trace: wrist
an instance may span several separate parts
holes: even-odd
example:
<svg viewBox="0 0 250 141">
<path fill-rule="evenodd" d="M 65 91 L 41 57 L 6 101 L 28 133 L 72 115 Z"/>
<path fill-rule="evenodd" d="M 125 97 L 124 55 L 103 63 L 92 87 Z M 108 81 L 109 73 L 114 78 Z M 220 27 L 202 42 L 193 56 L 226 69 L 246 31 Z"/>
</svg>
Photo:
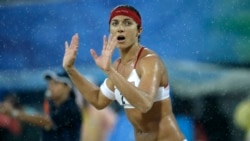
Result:
<svg viewBox="0 0 250 141">
<path fill-rule="evenodd" d="M 113 68 L 115 67 L 111 67 L 110 69 L 105 71 L 105 73 L 109 76 L 115 71 L 117 71 Z"/>
<path fill-rule="evenodd" d="M 69 68 L 64 68 L 65 70 L 68 74 L 69 75 L 70 75 L 75 72 L 75 67 L 67 67 Z"/>
</svg>

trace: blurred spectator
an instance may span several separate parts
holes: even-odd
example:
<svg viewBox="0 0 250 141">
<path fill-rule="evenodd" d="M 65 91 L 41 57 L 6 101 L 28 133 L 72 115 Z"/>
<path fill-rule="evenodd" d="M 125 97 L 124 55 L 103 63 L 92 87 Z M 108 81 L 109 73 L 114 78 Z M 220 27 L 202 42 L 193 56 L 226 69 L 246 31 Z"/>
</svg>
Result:
<svg viewBox="0 0 250 141">
<path fill-rule="evenodd" d="M 193 141 L 195 136 L 195 124 L 194 120 L 192 116 L 193 116 L 192 110 L 194 109 L 190 99 L 183 97 L 181 97 L 175 94 L 173 90 L 172 92 L 173 94 L 171 95 L 172 99 L 173 111 L 176 116 L 176 119 L 179 126 L 181 130 L 185 136 L 188 141 Z M 182 106 L 185 105 L 184 107 Z"/>
<path fill-rule="evenodd" d="M 0 117 L 0 141 L 8 141 L 13 140 L 19 138 L 22 129 L 21 128 L 21 123 L 16 119 L 8 115 L 2 114 L 1 112 Z M 1 103 L 1 105 L 5 105 L 8 104 L 17 109 L 21 110 L 21 105 L 18 98 L 15 93 L 9 93 L 5 95 L 4 99 Z"/>
<path fill-rule="evenodd" d="M 46 97 L 44 103 L 44 114 L 30 114 L 16 108 L 11 105 L 12 104 L 4 103 L 1 107 L 1 113 L 11 116 L 24 122 L 30 123 L 37 126 L 42 127 L 43 131 L 42 138 L 43 141 L 79 141 L 80 139 L 81 121 L 82 119 L 80 110 L 76 103 L 75 94 L 73 90 L 73 86 L 71 82 L 66 73 L 62 72 L 63 73 L 58 73 L 51 71 L 47 71 L 44 76 L 48 83 L 48 89 L 46 92 Z"/>
<path fill-rule="evenodd" d="M 201 118 L 197 120 L 200 127 L 198 128 L 203 129 L 204 129 L 204 132 L 207 137 L 207 140 L 210 141 L 228 141 L 232 140 L 230 138 L 229 121 L 225 114 L 221 111 L 218 100 L 219 97 L 217 96 L 206 96 L 204 100 L 204 106 Z"/>
<path fill-rule="evenodd" d="M 83 119 L 82 126 L 81 137 L 81 141 L 110 141 L 110 135 L 113 131 L 113 129 L 116 123 L 117 115 L 117 114 L 114 108 L 112 105 L 105 108 L 106 109 L 98 110 L 84 99 L 79 91 L 75 91 L 77 92 L 79 106 L 83 107 L 82 108 Z M 86 78 L 92 83 L 96 83 L 98 86 L 98 83 L 93 77 L 89 76 Z"/>
<path fill-rule="evenodd" d="M 242 101 L 236 106 L 234 113 L 234 123 L 245 132 L 245 137 L 244 141 L 250 141 L 250 109 L 249 111 L 250 105 L 250 99 L 246 99 Z"/>
<path fill-rule="evenodd" d="M 84 101 L 83 116 L 84 114 L 84 121 L 82 125 L 82 134 L 81 141 L 108 141 L 111 133 L 116 122 L 116 114 L 114 110 L 110 107 L 106 107 L 105 109 L 99 110 L 98 110 L 86 101 Z"/>
</svg>

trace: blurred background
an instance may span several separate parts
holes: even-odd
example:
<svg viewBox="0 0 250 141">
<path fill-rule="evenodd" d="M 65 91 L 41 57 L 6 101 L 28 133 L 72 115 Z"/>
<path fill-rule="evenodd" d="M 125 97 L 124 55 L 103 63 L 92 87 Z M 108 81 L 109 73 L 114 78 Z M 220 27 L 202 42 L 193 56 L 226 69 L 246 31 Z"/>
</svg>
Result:
<svg viewBox="0 0 250 141">
<path fill-rule="evenodd" d="M 130 4 L 137 8 L 142 16 L 143 32 L 141 38 L 141 44 L 156 51 L 165 63 L 168 70 L 171 89 L 173 108 L 182 130 L 190 141 L 244 141 L 246 131 L 236 125 L 234 115 L 237 106 L 242 100 L 249 99 L 250 91 L 250 0 L 244 0 L 168 0 L 142 1 L 130 0 L 108 0 L 104 1 L 98 0 L 0 0 L 0 100 L 7 93 L 15 91 L 23 104 L 27 106 L 27 110 L 41 109 L 40 105 L 43 98 L 46 84 L 42 77 L 43 72 L 48 69 L 60 69 L 64 52 L 64 41 L 70 41 L 73 33 L 78 33 L 80 37 L 80 44 L 76 67 L 97 84 L 101 84 L 105 76 L 96 66 L 89 52 L 92 47 L 99 53 L 102 47 L 102 35 L 108 35 L 108 20 L 111 9 L 120 4 Z M 29 134 L 31 130 L 39 135 L 39 130 L 33 127 L 27 126 L 26 140 L 37 138 L 34 134 Z M 125 136 L 121 133 L 130 128 L 121 128 L 120 137 Z M 114 58 L 118 55 L 115 51 Z"/>
</svg>

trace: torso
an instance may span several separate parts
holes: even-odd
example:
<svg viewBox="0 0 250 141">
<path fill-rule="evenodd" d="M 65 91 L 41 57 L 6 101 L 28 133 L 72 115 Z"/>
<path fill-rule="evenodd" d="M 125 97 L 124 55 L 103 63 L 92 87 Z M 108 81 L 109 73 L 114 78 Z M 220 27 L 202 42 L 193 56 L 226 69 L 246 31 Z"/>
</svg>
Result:
<svg viewBox="0 0 250 141">
<path fill-rule="evenodd" d="M 136 108 L 132 106 L 127 100 L 120 92 L 115 86 L 115 92 L 114 90 L 115 96 L 115 97 L 118 103 L 125 108 Z M 156 96 L 154 101 L 156 102 L 159 101 L 169 98 L 169 86 L 167 85 L 168 86 L 163 86 L 159 87 L 157 96 Z M 135 68 L 131 71 L 131 72 L 127 80 L 131 83 L 137 87 L 139 86 L 140 80 L 140 79 Z"/>
<path fill-rule="evenodd" d="M 68 100 L 67 100 L 58 107 L 50 100 L 49 101 L 49 113 L 48 113 L 53 123 L 53 125 L 52 129 L 43 131 L 43 140 L 45 141 L 50 140 L 59 141 L 79 141 L 80 137 L 80 132 L 82 119 L 80 111 L 77 105 L 76 104 L 74 99 L 69 98 Z"/>
<path fill-rule="evenodd" d="M 135 130 L 136 140 L 139 141 L 165 141 L 166 139 L 170 141 L 183 141 L 183 136 L 179 130 L 172 112 L 171 101 L 169 97 L 169 88 L 168 84 L 165 84 L 161 82 L 162 86 L 159 86 L 158 95 L 157 94 L 158 99 L 156 98 L 151 110 L 146 113 L 142 113 L 136 109 L 120 94 L 119 90 L 115 88 L 115 95 L 116 99 L 120 104 L 124 106 L 126 113 L 128 118 L 132 124 Z M 130 64 L 125 65 L 118 62 L 117 60 L 117 71 L 126 78 L 130 82 L 137 86 L 139 85 L 140 79 L 140 72 L 138 69 L 137 65 L 142 57 L 153 52 L 145 48 L 143 52 L 138 54 L 137 58 Z M 167 73 L 162 77 L 163 81 L 167 79 Z"/>
</svg>

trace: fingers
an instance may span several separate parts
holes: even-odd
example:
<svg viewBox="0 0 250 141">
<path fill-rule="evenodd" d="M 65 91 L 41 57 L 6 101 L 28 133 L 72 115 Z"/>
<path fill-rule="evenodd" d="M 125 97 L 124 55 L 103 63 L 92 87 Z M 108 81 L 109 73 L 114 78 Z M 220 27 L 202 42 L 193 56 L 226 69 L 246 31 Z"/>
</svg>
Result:
<svg viewBox="0 0 250 141">
<path fill-rule="evenodd" d="M 94 59 L 95 60 L 99 57 L 97 55 L 95 51 L 96 50 L 91 49 L 90 52 L 92 56 Z"/>
<path fill-rule="evenodd" d="M 105 49 L 107 45 L 106 35 L 104 35 L 103 38 L 103 49 Z"/>
<path fill-rule="evenodd" d="M 70 45 L 70 49 L 71 48 L 77 49 L 79 44 L 79 37 L 77 32 L 75 35 L 73 35 Z"/>
<path fill-rule="evenodd" d="M 110 50 L 112 50 L 112 53 L 115 48 L 117 44 L 117 37 L 115 36 L 111 36 L 110 43 Z"/>
<path fill-rule="evenodd" d="M 65 51 L 68 47 L 69 49 L 69 46 L 67 41 L 65 41 Z"/>
<path fill-rule="evenodd" d="M 113 51 L 116 46 L 117 42 L 116 36 L 114 36 L 111 34 L 110 34 L 107 41 L 106 36 L 103 37 L 103 49 L 108 50 L 109 50 Z"/>
<path fill-rule="evenodd" d="M 107 49 L 110 50 L 112 49 L 112 43 L 113 35 L 111 33 L 108 38 L 108 42 Z"/>
<path fill-rule="evenodd" d="M 108 49 L 109 51 L 111 47 L 111 43 L 113 36 L 111 33 L 108 38 L 107 50 Z"/>
<path fill-rule="evenodd" d="M 65 42 L 65 50 L 69 48 L 74 49 L 78 49 L 79 43 L 79 38 L 78 33 L 77 33 L 73 35 L 71 41 L 70 46 L 66 40 Z"/>
</svg>

